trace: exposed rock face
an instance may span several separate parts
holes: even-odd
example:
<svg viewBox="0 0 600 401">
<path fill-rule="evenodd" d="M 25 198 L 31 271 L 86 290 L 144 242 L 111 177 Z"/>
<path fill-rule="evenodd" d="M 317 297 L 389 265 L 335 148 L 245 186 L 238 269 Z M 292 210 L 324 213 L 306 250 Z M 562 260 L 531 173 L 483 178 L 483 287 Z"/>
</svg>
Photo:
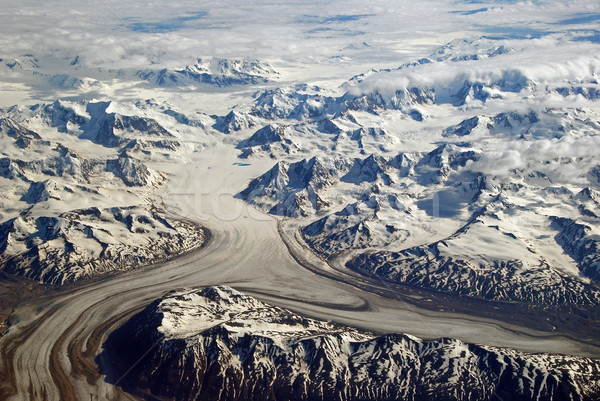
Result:
<svg viewBox="0 0 600 401">
<path fill-rule="evenodd" d="M 39 176 L 60 177 L 72 182 L 83 183 L 88 183 L 106 172 L 110 172 L 127 186 L 142 187 L 157 187 L 164 179 L 162 174 L 148 168 L 144 163 L 124 152 L 118 158 L 109 160 L 87 159 L 66 148 L 60 146 L 56 149 L 57 155 L 37 160 L 27 161 L 5 158 L 0 158 L 0 176 L 12 179 L 19 179 L 26 182 L 31 182 Z"/>
<path fill-rule="evenodd" d="M 205 243 L 209 232 L 194 224 L 174 218 L 164 211 L 155 209 L 151 191 L 164 182 L 166 175 L 150 168 L 134 155 L 143 157 L 154 151 L 173 153 L 181 147 L 181 143 L 155 119 L 137 114 L 148 114 L 136 105 L 93 101 L 74 102 L 58 100 L 50 104 L 33 106 L 27 109 L 16 107 L 9 109 L 0 120 L 0 139 L 11 148 L 0 160 L 0 177 L 7 194 L 0 202 L 0 267 L 4 272 L 45 283 L 62 284 L 98 276 L 132 267 L 159 262 L 191 250 Z M 10 144 L 13 138 L 17 147 Z"/>
<path fill-rule="evenodd" d="M 514 229 L 515 225 L 507 224 L 502 220 L 520 208 L 499 195 L 476 212 L 466 224 L 449 237 L 427 244 L 396 251 L 383 250 L 366 252 L 356 256 L 347 263 L 347 267 L 355 271 L 393 281 L 460 295 L 496 301 L 512 301 L 551 306 L 578 305 L 593 309 L 600 305 L 600 291 L 595 283 L 590 283 L 577 275 L 550 264 L 543 252 L 532 246 L 530 240 L 507 230 Z M 555 230 L 557 243 L 577 262 L 582 273 L 593 280 L 597 280 L 598 243 L 589 226 L 562 218 L 543 218 L 539 223 L 545 223 L 548 231 Z M 491 185 L 482 181 L 480 186 L 484 192 Z"/>
<path fill-rule="evenodd" d="M 21 143 L 28 143 L 33 140 L 39 140 L 41 139 L 40 135 L 19 123 L 14 121 L 10 118 L 0 118 L 0 133 L 3 133 L 13 138 L 17 141 L 21 141 Z"/>
<path fill-rule="evenodd" d="M 180 149 L 182 145 L 180 141 L 176 140 L 169 139 L 155 140 L 149 140 L 133 139 L 123 148 L 124 152 L 131 153 L 135 153 L 152 154 L 153 151 L 158 151 L 167 153 L 170 152 L 175 152 Z"/>
<path fill-rule="evenodd" d="M 323 197 L 323 192 L 341 182 L 356 184 L 372 184 L 378 181 L 387 186 L 398 177 L 405 177 L 414 173 L 414 169 L 417 164 L 418 157 L 413 154 L 401 154 L 391 159 L 376 155 L 348 160 L 330 160 L 318 157 L 304 159 L 294 163 L 279 162 L 270 170 L 261 176 L 251 181 L 245 190 L 240 193 L 239 197 L 269 213 L 291 217 L 311 215 L 324 209 L 329 206 L 328 200 Z M 429 168 L 427 174 L 432 173 Z M 442 166 L 441 168 L 451 168 Z"/>
<path fill-rule="evenodd" d="M 53 177 L 63 177 L 75 182 L 87 182 L 91 176 L 102 173 L 104 161 L 95 160 L 89 160 L 82 157 L 76 153 L 64 147 L 60 146 L 55 149 L 56 153 L 44 158 L 40 158 L 36 160 L 26 161 L 16 159 L 4 158 L 0 159 L 0 169 L 0 174 L 6 178 L 14 179 L 18 178 L 26 182 L 30 182 L 33 178 L 39 175 Z"/>
<path fill-rule="evenodd" d="M 346 327 L 305 318 L 248 297 L 228 287 L 220 287 L 172 292 L 154 302 L 111 335 L 105 346 L 113 377 L 109 377 L 109 382 L 115 380 L 132 367 L 119 384 L 132 393 L 167 400 L 313 401 L 404 400 L 491 400 L 498 399 L 523 400 L 592 400 L 599 396 L 600 362 L 590 359 L 543 354 L 529 355 L 511 350 L 474 345 L 447 338 L 425 341 L 408 335 L 392 334 L 379 337 Z"/>
<path fill-rule="evenodd" d="M 117 147 L 125 144 L 134 138 L 173 138 L 172 134 L 157 121 L 153 118 L 134 115 L 125 115 L 110 111 L 111 102 L 78 102 L 57 101 L 44 107 L 37 117 L 49 125 L 56 128 L 61 132 L 71 133 L 83 139 L 87 139 L 97 144 L 107 147 Z"/>
<path fill-rule="evenodd" d="M 62 186 L 56 182 L 50 179 L 40 182 L 32 182 L 27 193 L 20 199 L 30 204 L 34 204 L 47 201 L 51 199 L 61 200 L 60 196 L 62 191 L 73 193 L 73 189 L 67 186 Z"/>
<path fill-rule="evenodd" d="M 483 131 L 490 131 L 494 133 L 509 133 L 516 137 L 523 136 L 529 133 L 544 129 L 543 124 L 537 124 L 541 122 L 537 112 L 530 111 L 525 113 L 511 112 L 506 112 L 498 114 L 492 117 L 484 116 L 486 115 L 477 116 L 467 119 L 456 125 L 449 127 L 445 130 L 444 135 L 448 137 L 454 136 L 463 137 Z"/>
<path fill-rule="evenodd" d="M 110 147 L 115 147 L 123 144 L 127 142 L 127 138 L 134 136 L 153 137 L 174 137 L 154 119 L 135 116 L 125 116 L 113 113 L 103 116 L 96 121 L 90 122 L 98 125 L 98 129 L 91 129 L 87 130 L 83 137 L 87 138 L 99 144 Z"/>
<path fill-rule="evenodd" d="M 561 218 L 553 218 L 555 224 L 560 227 L 560 231 L 556 238 L 559 245 L 577 261 L 580 271 L 586 276 L 600 284 L 600 238 L 592 226 L 584 223 L 569 219 Z"/>
<path fill-rule="evenodd" d="M 251 112 L 255 116 L 267 119 L 287 118 L 291 119 L 304 120 L 317 119 L 324 116 L 328 113 L 332 113 L 344 109 L 336 99 L 323 93 L 319 87 L 306 85 L 295 85 L 297 86 L 283 88 L 271 89 L 260 92 L 255 96 L 255 100 Z"/>
<path fill-rule="evenodd" d="M 251 136 L 245 140 L 241 141 L 237 148 L 251 147 L 272 144 L 272 143 L 285 141 L 287 139 L 286 130 L 287 127 L 273 124 L 270 124 L 258 130 Z"/>
</svg>

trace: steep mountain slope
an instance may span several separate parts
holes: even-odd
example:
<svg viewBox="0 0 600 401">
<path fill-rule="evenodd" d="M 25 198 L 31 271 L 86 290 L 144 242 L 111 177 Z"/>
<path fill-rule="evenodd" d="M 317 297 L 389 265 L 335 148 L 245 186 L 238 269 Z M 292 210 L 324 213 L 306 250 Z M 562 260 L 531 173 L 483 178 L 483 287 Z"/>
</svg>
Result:
<svg viewBox="0 0 600 401">
<path fill-rule="evenodd" d="M 577 263 L 582 274 L 590 278 L 596 282 L 600 282 L 600 239 L 595 225 L 591 225 L 580 221 L 562 218 L 554 218 L 553 221 L 560 230 L 556 237 L 556 242 L 562 246 L 565 252 L 572 256 Z"/>
<path fill-rule="evenodd" d="M 137 138 L 170 138 L 174 136 L 153 118 L 136 115 L 125 115 L 111 110 L 111 102 L 96 102 L 80 103 L 57 101 L 44 107 L 41 113 L 37 114 L 33 117 L 57 128 L 60 132 L 71 133 L 79 137 L 107 147 L 119 147 L 129 140 Z"/>
<path fill-rule="evenodd" d="M 545 354 L 531 355 L 509 350 L 469 344 L 450 339 L 424 340 L 401 334 L 392 334 L 379 337 L 347 327 L 305 318 L 242 294 L 228 287 L 221 286 L 195 290 L 174 291 L 154 302 L 111 335 L 105 344 L 106 356 L 101 360 L 110 361 L 108 381 L 115 381 L 130 367 L 120 385 L 134 394 L 177 400 L 390 400 L 394 399 L 419 400 L 485 400 L 502 399 L 523 400 L 594 399 L 600 395 L 600 363 L 594 360 Z"/>
<path fill-rule="evenodd" d="M 60 177 L 67 181 L 81 183 L 89 183 L 102 178 L 107 173 L 112 173 L 114 177 L 118 177 L 126 186 L 151 187 L 157 187 L 165 179 L 161 174 L 148 168 L 144 163 L 125 153 L 114 159 L 103 160 L 99 159 L 87 159 L 67 148 L 59 146 L 48 152 L 51 156 L 44 159 L 26 161 L 4 157 L 0 159 L 0 165 L 4 166 L 0 172 L 0 176 L 12 179 L 19 178 L 26 183 L 30 183 L 40 177 Z"/>
<path fill-rule="evenodd" d="M 254 132 L 249 138 L 245 139 L 238 143 L 237 148 L 242 150 L 240 157 L 247 158 L 255 153 L 262 152 L 269 154 L 273 159 L 279 154 L 288 154 L 293 153 L 299 148 L 289 137 L 290 135 L 288 127 L 274 124 L 270 124 Z"/>
</svg>

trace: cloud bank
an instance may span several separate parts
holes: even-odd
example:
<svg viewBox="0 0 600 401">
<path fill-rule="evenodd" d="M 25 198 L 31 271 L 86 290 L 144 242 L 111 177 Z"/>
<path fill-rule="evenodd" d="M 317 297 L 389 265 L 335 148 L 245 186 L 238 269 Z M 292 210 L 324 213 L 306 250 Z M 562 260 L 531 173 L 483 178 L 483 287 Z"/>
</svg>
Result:
<svg viewBox="0 0 600 401">
<path fill-rule="evenodd" d="M 493 150 L 485 151 L 477 161 L 471 161 L 465 166 L 466 170 L 482 173 L 487 175 L 504 176 L 513 175 L 513 170 L 527 168 L 545 173 L 556 183 L 572 184 L 579 183 L 584 185 L 587 181 L 587 174 L 589 170 L 599 164 L 598 151 L 600 147 L 600 136 L 586 136 L 577 138 L 569 135 L 558 139 L 543 139 L 531 141 L 513 141 L 501 143 Z"/>
</svg>

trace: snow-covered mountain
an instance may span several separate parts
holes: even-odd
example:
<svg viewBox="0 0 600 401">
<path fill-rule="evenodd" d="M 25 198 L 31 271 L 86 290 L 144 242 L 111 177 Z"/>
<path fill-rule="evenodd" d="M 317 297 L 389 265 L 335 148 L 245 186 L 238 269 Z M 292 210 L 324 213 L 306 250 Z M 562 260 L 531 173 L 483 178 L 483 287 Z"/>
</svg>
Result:
<svg viewBox="0 0 600 401">
<path fill-rule="evenodd" d="M 485 135 L 487 129 L 491 134 L 504 135 L 511 135 L 516 138 L 522 138 L 533 135 L 546 136 L 548 132 L 553 130 L 556 136 L 560 134 L 562 126 L 557 127 L 555 119 L 549 118 L 548 127 L 544 127 L 543 123 L 541 123 L 537 113 L 531 111 L 527 113 L 505 112 L 492 116 L 478 115 L 465 120 L 458 124 L 447 128 L 444 134 L 449 137 L 454 136 L 459 137 Z"/>
<path fill-rule="evenodd" d="M 37 179 L 45 177 L 61 177 L 68 181 L 80 183 L 88 183 L 96 178 L 110 178 L 104 173 L 111 173 L 114 177 L 119 178 L 126 186 L 156 187 L 164 180 L 164 176 L 159 173 L 148 168 L 145 164 L 126 153 L 120 154 L 118 158 L 105 160 L 99 159 L 88 159 L 59 144 L 57 147 L 48 151 L 48 157 L 42 159 L 27 161 L 5 157 L 0 159 L 0 176 L 11 179 L 19 179 L 26 183 L 33 182 Z"/>
<path fill-rule="evenodd" d="M 244 130 L 249 129 L 255 127 L 258 123 L 255 118 L 246 112 L 238 112 L 235 110 L 231 110 L 227 115 L 222 117 L 216 116 L 215 117 L 216 122 L 213 126 L 215 129 L 226 134 L 229 134 L 236 131 Z"/>
<path fill-rule="evenodd" d="M 275 119 L 282 118 L 299 120 L 319 118 L 343 108 L 338 105 L 338 100 L 330 95 L 330 93 L 317 86 L 312 86 L 301 84 L 296 86 L 264 90 L 254 95 L 254 102 L 250 112 L 254 115 L 266 119 Z"/>
<path fill-rule="evenodd" d="M 57 74 L 50 77 L 49 80 L 50 84 L 63 89 L 73 89 L 85 91 L 90 91 L 95 90 L 102 89 L 106 86 L 103 83 L 95 79 L 87 77 L 82 78 L 65 74 Z"/>
<path fill-rule="evenodd" d="M 301 230 L 302 236 L 306 243 L 319 254 L 328 258 L 338 253 L 352 249 L 360 249 L 370 247 L 383 247 L 395 242 L 401 242 L 409 235 L 409 231 L 403 228 L 394 226 L 386 217 L 390 214 L 410 214 L 410 210 L 405 206 L 399 198 L 392 194 L 382 194 L 377 183 L 353 203 L 349 204 L 339 211 L 328 215 L 306 226 Z"/>
<path fill-rule="evenodd" d="M 500 41 L 480 38 L 476 40 L 457 40 L 439 48 L 430 57 L 407 63 L 397 69 L 373 70 L 366 74 L 352 78 L 341 87 L 346 91 L 340 95 L 318 86 L 302 84 L 266 90 L 257 93 L 250 111 L 253 115 L 272 120 L 283 119 L 297 120 L 318 119 L 348 111 L 364 111 L 374 114 L 381 114 L 388 110 L 398 110 L 414 121 L 421 122 L 428 119 L 427 110 L 434 106 L 450 107 L 455 109 L 480 108 L 489 103 L 493 104 L 534 97 L 581 98 L 592 100 L 599 99 L 598 76 L 600 61 L 597 57 L 578 54 L 573 42 L 565 40 L 558 43 L 565 56 L 558 61 L 546 47 L 532 48 L 521 42 L 518 47 L 508 48 Z"/>
<path fill-rule="evenodd" d="M 510 350 L 465 343 L 447 338 L 426 341 L 403 334 L 390 334 L 378 337 L 370 333 L 331 323 L 306 318 L 257 300 L 228 287 L 220 286 L 196 290 L 174 291 L 155 301 L 111 335 L 105 344 L 108 381 L 115 381 L 129 392 L 169 400 L 191 399 L 214 400 L 354 400 L 487 400 L 502 399 L 523 400 L 594 399 L 598 397 L 600 363 L 592 359 L 544 354 L 531 355 Z"/>
<path fill-rule="evenodd" d="M 331 187 L 336 179 L 333 168 L 326 166 L 318 157 L 314 157 L 309 160 L 305 159 L 295 163 L 289 164 L 285 162 L 279 162 L 268 172 L 252 181 L 245 190 L 238 194 L 241 198 L 254 205 L 275 215 L 292 216 L 305 216 L 312 212 L 317 211 L 327 206 L 327 202 L 320 197 L 319 192 L 324 189 Z"/>
<path fill-rule="evenodd" d="M 347 264 L 352 269 L 394 281 L 485 299 L 555 304 L 598 305 L 598 297 L 595 228 L 597 221 L 598 202 L 594 199 L 596 192 L 587 187 L 577 196 L 564 187 L 556 187 L 548 176 L 515 170 L 516 180 L 512 182 L 490 177 L 469 170 L 470 165 L 481 162 L 484 152 L 463 144 L 444 144 L 428 153 L 402 153 L 394 157 L 371 156 L 351 161 L 323 162 L 318 159 L 287 164 L 281 162 L 268 172 L 250 183 L 239 196 L 272 214 L 295 217 L 327 214 L 301 228 L 302 239 L 318 254 L 330 259 L 339 253 L 369 248 L 391 248 L 395 251 L 368 252 L 356 257 Z M 588 222 L 576 223 L 571 216 L 559 218 L 555 215 L 578 216 Z M 301 168 L 314 164 L 323 168 Z"/>
<path fill-rule="evenodd" d="M 401 153 L 392 157 L 373 154 L 363 158 L 343 159 L 320 158 L 314 157 L 309 160 L 305 159 L 291 164 L 280 162 L 265 174 L 251 182 L 245 190 L 240 193 L 240 197 L 270 213 L 287 216 L 296 216 L 296 208 L 273 208 L 273 205 L 300 205 L 304 215 L 313 214 L 323 209 L 324 204 L 319 202 L 303 203 L 298 197 L 305 193 L 318 195 L 320 199 L 323 192 L 336 184 L 340 187 L 352 184 L 357 188 L 355 194 L 364 194 L 373 183 L 381 183 L 383 187 L 397 186 L 401 187 L 403 182 L 415 181 L 421 185 L 440 184 L 447 180 L 450 174 L 465 166 L 468 162 L 477 159 L 478 152 L 470 147 L 462 145 L 445 144 L 426 154 L 414 153 Z"/>
<path fill-rule="evenodd" d="M 244 140 L 238 144 L 238 148 L 246 148 L 258 146 L 270 145 L 276 142 L 285 142 L 287 138 L 286 132 L 287 128 L 286 126 L 281 126 L 270 124 L 258 130 L 250 137 Z"/>
<path fill-rule="evenodd" d="M 581 221 L 564 218 L 554 218 L 553 222 L 559 227 L 560 231 L 556 238 L 557 243 L 577 262 L 579 269 L 583 275 L 592 279 L 597 283 L 600 282 L 600 238 L 596 226 Z M 593 194 L 592 190 L 587 189 L 587 193 Z M 584 212 L 590 209 L 583 209 L 584 214 L 589 214 Z M 595 204 L 597 210 L 598 203 Z"/>
<path fill-rule="evenodd" d="M 406 249 L 399 252 L 382 251 L 361 254 L 346 264 L 351 269 L 393 281 L 460 295 L 499 301 L 513 301 L 558 306 L 570 304 L 596 308 L 600 301 L 600 291 L 597 284 L 590 284 L 572 272 L 566 273 L 557 266 L 552 266 L 526 239 L 518 238 L 512 233 L 506 232 L 484 220 L 472 223 L 462 229 L 450 238 L 430 244 Z M 484 243 L 495 249 L 484 250 Z M 590 258 L 597 257 L 597 253 L 593 253 Z"/>
<path fill-rule="evenodd" d="M 396 69 L 399 70 L 404 70 L 423 65 L 447 61 L 455 62 L 471 60 L 482 60 L 508 53 L 510 53 L 523 49 L 516 49 L 500 43 L 496 40 L 483 37 L 473 39 L 457 39 L 439 47 L 431 54 L 427 57 L 405 63 Z M 344 85 L 345 89 L 359 84 L 369 77 L 379 73 L 390 72 L 394 70 L 389 69 L 373 69 L 367 72 L 353 77 Z"/>
<path fill-rule="evenodd" d="M 14 121 L 10 118 L 2 118 L 0 121 L 0 134 L 8 136 L 15 139 L 15 144 L 20 148 L 26 148 L 35 140 L 41 140 L 41 137 L 37 133 Z"/>
<path fill-rule="evenodd" d="M 270 124 L 254 132 L 250 137 L 239 142 L 237 148 L 242 150 L 240 157 L 246 158 L 258 153 L 264 153 L 269 155 L 273 158 L 277 157 L 281 154 L 291 154 L 297 152 L 299 148 L 290 138 L 289 127 L 274 124 Z"/>
<path fill-rule="evenodd" d="M 480 107 L 488 102 L 499 101 L 529 96 L 555 94 L 564 97 L 578 95 L 587 99 L 598 99 L 597 79 L 599 62 L 597 57 L 577 54 L 569 40 L 557 43 L 565 52 L 559 61 L 542 46 L 534 49 L 524 42 L 511 42 L 515 47 L 487 38 L 480 38 L 475 40 L 456 40 L 437 49 L 430 57 L 407 63 L 394 70 L 375 70 L 352 79 L 345 85 L 347 92 L 341 99 L 348 108 L 355 110 L 401 110 L 419 120 L 419 107 L 446 104 L 455 107 Z M 579 63 L 582 67 L 582 74 L 575 65 Z"/>
<path fill-rule="evenodd" d="M 18 80 L 22 79 L 29 80 L 38 80 L 42 85 L 45 84 L 54 89 L 63 90 L 75 90 L 83 92 L 89 92 L 106 89 L 106 85 L 98 79 L 83 75 L 77 72 L 73 66 L 61 66 L 59 73 L 56 67 L 47 68 L 46 61 L 39 58 L 31 54 L 26 54 L 18 57 L 6 59 L 0 59 L 0 71 L 9 79 Z"/>
<path fill-rule="evenodd" d="M 0 267 L 4 272 L 33 279 L 42 283 L 63 284 L 135 267 L 163 261 L 202 246 L 208 238 L 208 231 L 190 222 L 177 218 L 153 205 L 161 203 L 152 193 L 166 182 L 167 175 L 147 166 L 147 161 L 156 158 L 169 159 L 176 153 L 191 147 L 182 143 L 156 120 L 167 121 L 175 117 L 163 113 L 171 108 L 107 102 L 72 102 L 59 100 L 49 104 L 42 104 L 27 108 L 13 107 L 6 111 L 0 121 L 0 138 L 4 153 L 0 159 L 0 179 L 5 190 L 0 210 Z"/>
<path fill-rule="evenodd" d="M 17 73 L 21 73 L 35 75 L 40 74 L 40 62 L 39 58 L 31 54 L 25 54 L 20 56 L 12 58 L 6 59 L 0 59 L 0 63 L 1 68 L 6 70 L 7 72 L 10 71 Z"/>
<path fill-rule="evenodd" d="M 95 143 L 109 147 L 117 147 L 132 139 L 143 138 L 170 138 L 174 136 L 153 118 L 136 115 L 125 115 L 112 111 L 110 102 L 100 102 L 78 103 L 58 101 L 44 107 L 43 111 L 34 117 L 39 119 L 62 132 L 74 134 L 81 138 L 90 140 Z"/>
<path fill-rule="evenodd" d="M 599 361 L 550 353 L 599 355 L 600 283 L 600 18 L 592 3 L 583 1 L 430 1 L 416 6 L 407 2 L 244 2 L 231 7 L 231 2 L 87 2 L 84 6 L 65 1 L 3 3 L 0 71 L 0 278 L 0 314 L 1 336 L 0 399 L 128 398 L 113 383 L 143 399 L 260 400 L 600 400 Z M 295 315 L 225 287 L 177 290 L 159 299 L 120 327 L 123 317 L 166 290 L 221 280 L 324 318 L 354 319 L 365 331 Z M 423 340 L 404 334 L 377 335 L 366 330 L 448 333 L 462 339 Z M 98 360 L 108 377 L 99 375 L 93 364 L 100 336 L 113 332 Z M 481 341 L 543 352 L 534 355 L 486 346 Z M 214 228 L 214 244 L 179 261 L 171 260 L 208 242 Z M 123 277 L 93 280 L 130 269 Z M 418 329 L 407 313 L 424 319 Z M 155 270 L 134 268 L 159 262 Z"/>
<path fill-rule="evenodd" d="M 269 82 L 278 78 L 279 73 L 271 67 L 268 63 L 258 60 L 213 58 L 211 59 L 198 59 L 196 63 L 181 69 L 141 70 L 136 73 L 137 76 L 158 86 L 172 87 L 205 84 L 221 87 L 236 85 L 250 85 Z"/>
<path fill-rule="evenodd" d="M 22 213 L 17 217 L 3 222 L 0 226 L 0 264 L 5 272 L 49 284 L 61 284 L 96 277 L 113 272 L 160 262 L 198 247 L 206 241 L 207 233 L 195 224 L 174 218 L 157 209 L 149 210 L 143 206 L 131 206 L 106 209 L 93 208 L 73 210 L 56 216 L 36 216 L 29 212 Z M 53 198 L 57 200 L 55 183 L 42 183 L 34 188 L 28 200 L 38 202 Z"/>
</svg>

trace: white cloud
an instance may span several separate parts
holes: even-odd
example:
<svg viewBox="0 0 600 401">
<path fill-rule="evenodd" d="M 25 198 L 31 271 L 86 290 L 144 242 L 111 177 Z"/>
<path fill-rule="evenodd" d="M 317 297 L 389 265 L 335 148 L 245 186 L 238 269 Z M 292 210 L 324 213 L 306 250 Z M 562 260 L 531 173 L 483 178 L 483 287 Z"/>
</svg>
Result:
<svg viewBox="0 0 600 401">
<path fill-rule="evenodd" d="M 461 89 L 466 81 L 490 84 L 502 82 L 508 87 L 523 81 L 531 81 L 542 86 L 546 84 L 558 84 L 570 82 L 587 82 L 600 78 L 600 58 L 597 53 L 600 49 L 598 45 L 589 43 L 559 41 L 554 38 L 550 40 L 537 41 L 527 48 L 523 48 L 525 41 L 519 41 L 521 49 L 512 53 L 475 61 L 470 60 L 457 62 L 447 61 L 425 64 L 413 67 L 374 74 L 364 80 L 359 86 L 352 88 L 350 94 L 355 95 L 370 93 L 377 91 L 385 97 L 392 97 L 396 91 L 412 87 L 434 88 L 438 94 L 446 92 L 455 93 Z M 504 42 L 497 42 L 494 46 L 500 46 Z"/>
<path fill-rule="evenodd" d="M 587 183 L 586 177 L 588 170 L 599 164 L 598 151 L 600 147 L 600 136 L 588 136 L 577 138 L 570 135 L 559 139 L 544 139 L 529 141 L 513 141 L 496 144 L 495 149 L 484 152 L 478 160 L 467 164 L 464 169 L 489 175 L 504 176 L 511 175 L 513 169 L 525 169 L 547 173 L 556 183 Z"/>
<path fill-rule="evenodd" d="M 466 168 L 472 171 L 479 172 L 490 175 L 506 175 L 510 170 L 525 167 L 526 163 L 522 156 L 522 153 L 516 150 L 504 150 L 502 151 L 489 151 L 481 155 L 480 159 L 474 162 L 470 161 L 467 165 Z"/>
</svg>

